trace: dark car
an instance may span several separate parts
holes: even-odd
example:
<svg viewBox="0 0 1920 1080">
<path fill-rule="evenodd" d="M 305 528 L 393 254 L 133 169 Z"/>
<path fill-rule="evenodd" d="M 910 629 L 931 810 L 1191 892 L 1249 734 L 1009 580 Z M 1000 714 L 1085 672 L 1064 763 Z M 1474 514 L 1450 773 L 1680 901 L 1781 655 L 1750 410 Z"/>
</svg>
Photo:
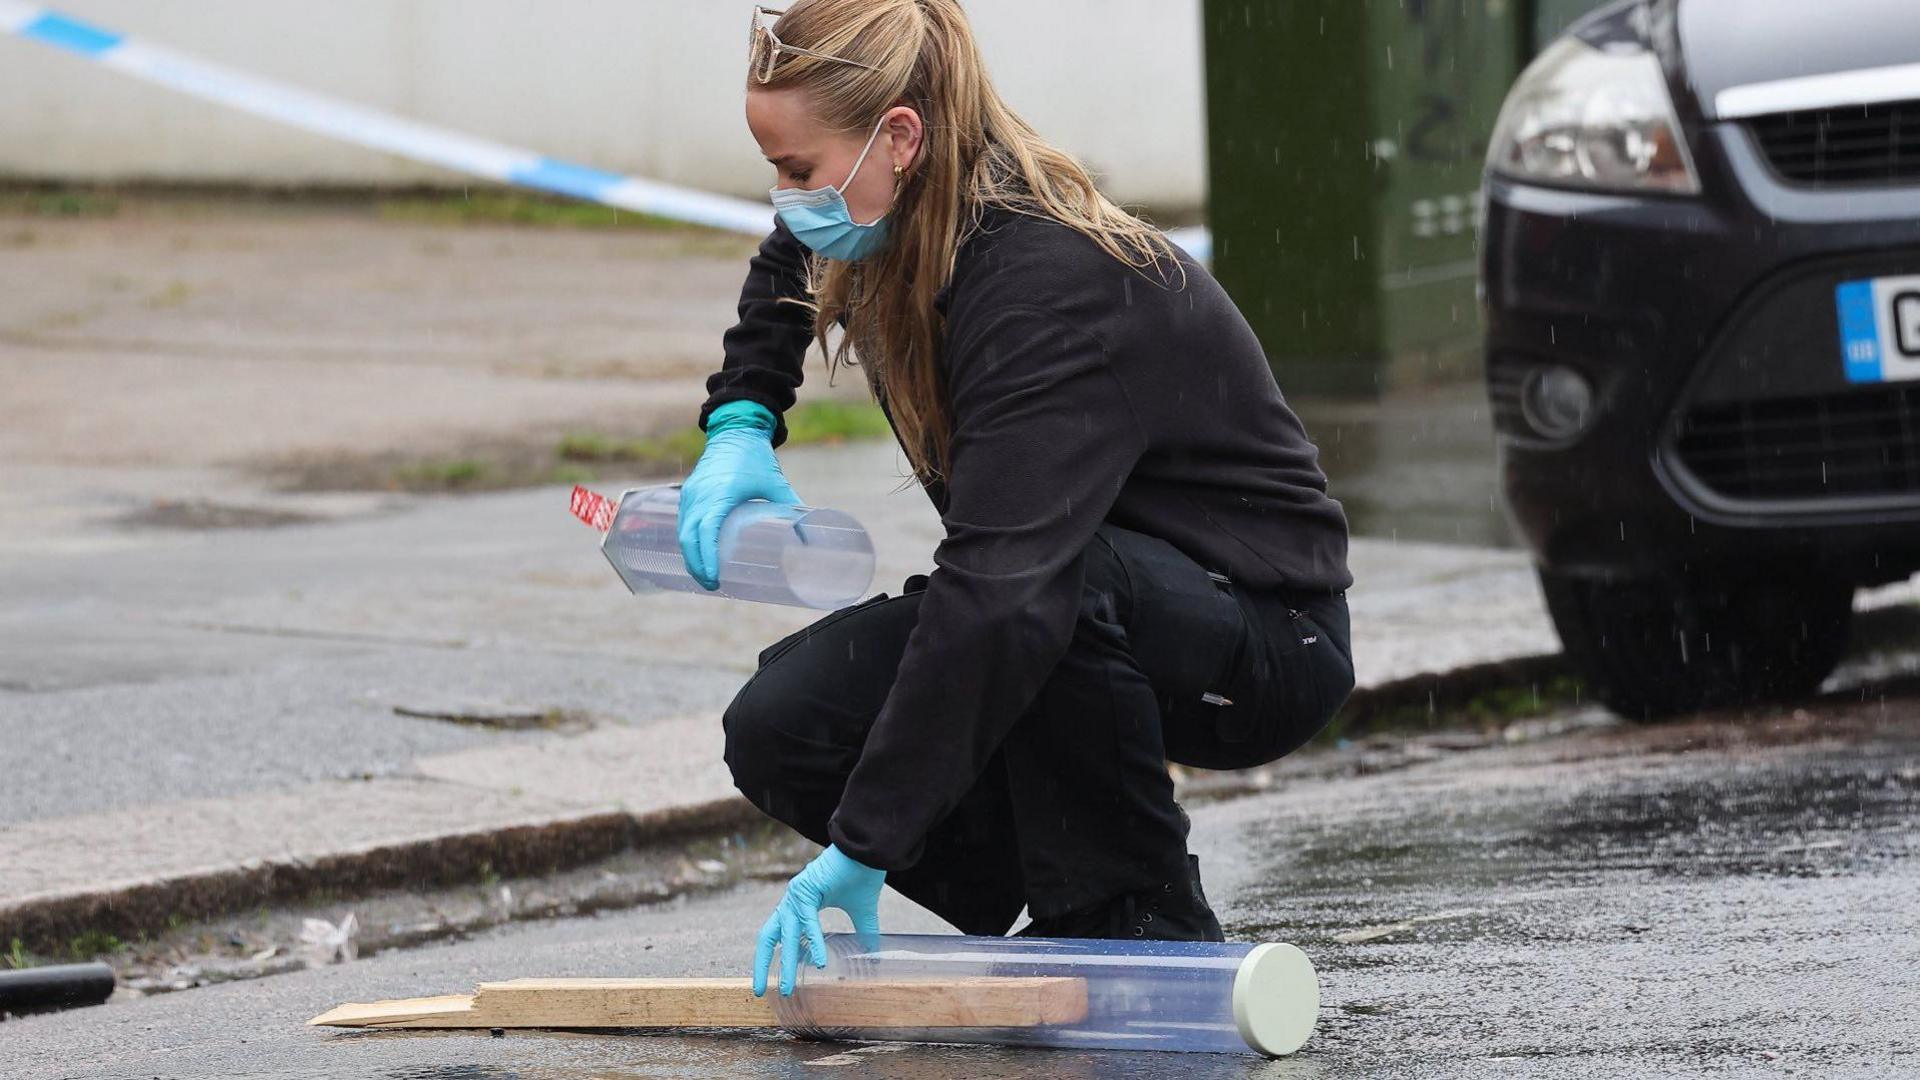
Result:
<svg viewBox="0 0 1920 1080">
<path fill-rule="evenodd" d="M 1796 696 L 1816 689 L 1842 655 L 1856 588 L 1903 579 L 1920 569 L 1920 0 L 1632 0 L 1599 9 L 1542 52 L 1510 91 L 1488 154 L 1482 280 L 1488 314 L 1487 381 L 1510 512 L 1534 553 L 1550 610 L 1569 656 L 1604 702 L 1629 717 L 1652 717 L 1712 704 Z"/>
</svg>

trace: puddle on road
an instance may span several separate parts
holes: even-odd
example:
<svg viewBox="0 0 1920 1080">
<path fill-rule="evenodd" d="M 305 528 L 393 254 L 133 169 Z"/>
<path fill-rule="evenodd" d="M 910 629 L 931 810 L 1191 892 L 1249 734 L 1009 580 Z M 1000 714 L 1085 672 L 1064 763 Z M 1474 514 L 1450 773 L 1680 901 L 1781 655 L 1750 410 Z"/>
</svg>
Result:
<svg viewBox="0 0 1920 1080">
<path fill-rule="evenodd" d="M 1285 940 L 1329 947 L 1335 963 L 1364 962 L 1344 953 L 1340 935 L 1410 923 L 1402 932 L 1365 937 L 1370 944 L 1483 940 L 1543 933 L 1527 922 L 1516 896 L 1549 894 L 1560 888 L 1738 877 L 1802 878 L 1866 873 L 1889 861 L 1912 857 L 1920 847 L 1910 827 L 1920 803 L 1920 776 L 1913 744 L 1899 749 L 1851 747 L 1776 763 L 1749 763 L 1736 769 L 1692 770 L 1681 760 L 1667 767 L 1596 767 L 1609 778 L 1590 787 L 1518 788 L 1455 810 L 1443 794 L 1431 805 L 1412 793 L 1398 813 L 1370 814 L 1364 824 L 1274 819 L 1251 831 L 1275 835 L 1250 841 L 1249 850 L 1279 853 L 1244 895 L 1255 914 L 1228 927 L 1229 936 Z"/>
<path fill-rule="evenodd" d="M 1920 775 L 1856 760 L 1831 760 L 1793 771 L 1771 770 L 1759 775 L 1719 778 L 1682 787 L 1651 784 L 1610 792 L 1584 806 L 1580 815 L 1545 824 L 1532 839 L 1540 853 L 1603 871 L 1641 870 L 1657 877 L 1707 878 L 1737 875 L 1802 877 L 1865 871 L 1876 861 L 1910 855 L 1909 845 L 1898 842 L 1913 811 Z"/>
<path fill-rule="evenodd" d="M 1866 737 L 1825 738 L 1816 725 L 1849 726 L 1872 706 L 1823 710 L 1800 747 L 1782 748 L 1758 738 L 1703 752 L 1653 750 L 1681 730 L 1626 730 L 1591 761 L 1548 757 L 1531 776 L 1527 767 L 1413 776 L 1348 794 L 1348 821 L 1324 807 L 1285 806 L 1244 826 L 1248 850 L 1267 854 L 1227 931 L 1231 938 L 1292 941 L 1309 952 L 1322 976 L 1322 1020 L 1316 1047 L 1331 1060 L 1367 1060 L 1378 1046 L 1446 1045 L 1469 1074 L 1512 1075 L 1496 1063 L 1531 1058 L 1642 1058 L 1648 1074 L 1764 1059 L 1809 1069 L 1867 1062 L 1911 1026 L 1907 975 L 1920 956 L 1909 930 L 1920 842 L 1920 729 L 1897 719 Z M 1743 723 L 1721 718 L 1694 722 L 1699 733 Z"/>
</svg>

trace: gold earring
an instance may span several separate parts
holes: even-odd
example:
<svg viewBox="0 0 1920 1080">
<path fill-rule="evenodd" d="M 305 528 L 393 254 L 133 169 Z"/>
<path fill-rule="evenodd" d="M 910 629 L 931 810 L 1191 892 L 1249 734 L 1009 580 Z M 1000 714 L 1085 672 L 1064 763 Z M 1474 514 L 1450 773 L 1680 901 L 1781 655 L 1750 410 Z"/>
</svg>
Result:
<svg viewBox="0 0 1920 1080">
<path fill-rule="evenodd" d="M 893 168 L 894 177 L 898 180 L 904 175 L 904 166 L 896 164 Z"/>
</svg>

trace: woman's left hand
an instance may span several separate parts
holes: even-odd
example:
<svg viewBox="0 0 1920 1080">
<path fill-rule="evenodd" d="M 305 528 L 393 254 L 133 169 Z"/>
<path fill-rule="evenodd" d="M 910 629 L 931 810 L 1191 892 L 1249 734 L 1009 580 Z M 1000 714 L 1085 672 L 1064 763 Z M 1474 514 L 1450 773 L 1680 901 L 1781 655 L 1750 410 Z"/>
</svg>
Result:
<svg viewBox="0 0 1920 1080">
<path fill-rule="evenodd" d="M 752 986 L 755 996 L 764 996 L 775 947 L 779 947 L 781 972 L 778 985 L 781 995 L 791 995 L 797 978 L 800 949 L 806 947 L 816 968 L 825 968 L 828 956 L 818 913 L 825 908 L 838 908 L 848 913 L 856 933 L 863 937 L 879 935 L 878 901 L 886 872 L 865 866 L 841 852 L 836 846 L 830 846 L 790 881 L 784 896 L 759 933 L 752 975 Z"/>
</svg>

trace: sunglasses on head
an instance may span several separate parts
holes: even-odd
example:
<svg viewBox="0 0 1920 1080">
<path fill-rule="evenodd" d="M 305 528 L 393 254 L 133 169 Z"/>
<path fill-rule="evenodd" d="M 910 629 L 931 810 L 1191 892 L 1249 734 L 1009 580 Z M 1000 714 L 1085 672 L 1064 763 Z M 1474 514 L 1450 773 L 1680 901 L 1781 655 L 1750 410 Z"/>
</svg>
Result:
<svg viewBox="0 0 1920 1080">
<path fill-rule="evenodd" d="M 879 70 L 873 66 L 849 59 L 789 45 L 780 40 L 771 26 L 765 24 L 762 19 L 769 16 L 777 20 L 786 10 L 757 6 L 753 11 L 750 27 L 749 46 L 750 73 L 763 85 L 771 81 L 775 64 L 782 54 L 797 55 L 858 67 L 866 70 Z"/>
</svg>

